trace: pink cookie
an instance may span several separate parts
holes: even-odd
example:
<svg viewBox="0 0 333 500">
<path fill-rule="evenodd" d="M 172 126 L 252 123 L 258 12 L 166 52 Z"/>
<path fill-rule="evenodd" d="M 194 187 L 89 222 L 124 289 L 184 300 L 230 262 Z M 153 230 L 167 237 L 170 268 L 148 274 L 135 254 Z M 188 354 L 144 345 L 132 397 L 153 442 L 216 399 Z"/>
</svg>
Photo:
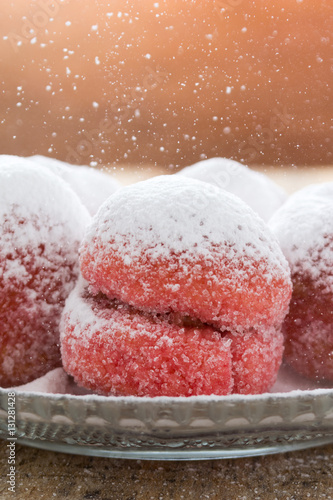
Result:
<svg viewBox="0 0 333 500">
<path fill-rule="evenodd" d="M 73 376 L 78 384 L 103 394 L 147 396 L 187 396 L 213 393 L 221 395 L 230 394 L 232 387 L 230 341 L 223 339 L 219 332 L 208 326 L 193 327 L 185 326 L 175 323 L 166 315 L 162 316 L 140 312 L 132 307 L 109 299 L 100 295 L 94 298 L 81 283 L 72 293 L 66 304 L 62 325 L 62 358 L 64 369 Z"/>
<path fill-rule="evenodd" d="M 293 285 L 293 293 L 290 305 L 290 310 L 284 322 L 283 329 L 285 336 L 285 361 L 299 373 L 313 379 L 324 379 L 333 381 L 333 230 L 333 183 L 309 186 L 291 196 L 287 203 L 274 216 L 270 222 L 271 229 L 276 233 L 291 269 Z"/>
<path fill-rule="evenodd" d="M 274 384 L 281 361 L 283 349 L 283 335 L 273 329 L 265 334 L 256 333 L 236 336 L 229 333 L 223 333 L 209 326 L 172 314 L 161 315 L 145 313 L 116 300 L 111 300 L 101 294 L 94 297 L 89 293 L 87 284 L 82 280 L 71 294 L 66 303 L 61 329 L 62 358 L 64 369 L 72 376 L 79 385 L 105 395 L 166 396 L 185 396 L 209 394 L 224 395 L 233 393 L 252 394 L 265 392 Z"/>
<path fill-rule="evenodd" d="M 0 233 L 0 385 L 5 387 L 23 384 L 43 375 L 51 369 L 60 365 L 59 332 L 59 322 L 65 299 L 73 288 L 79 272 L 78 257 L 78 247 L 90 217 L 74 192 L 61 179 L 26 159 L 12 156 L 0 156 L 0 216 L 1 220 Z"/>
<path fill-rule="evenodd" d="M 280 326 L 286 314 L 291 294 L 290 271 L 277 242 L 265 224 L 248 206 L 235 196 L 202 182 L 177 176 L 161 176 L 129 186 L 118 191 L 104 203 L 90 225 L 80 248 L 81 269 L 83 276 L 90 284 L 93 293 L 100 292 L 146 311 L 165 313 L 171 311 L 190 316 L 220 329 L 240 332 Z"/>
</svg>

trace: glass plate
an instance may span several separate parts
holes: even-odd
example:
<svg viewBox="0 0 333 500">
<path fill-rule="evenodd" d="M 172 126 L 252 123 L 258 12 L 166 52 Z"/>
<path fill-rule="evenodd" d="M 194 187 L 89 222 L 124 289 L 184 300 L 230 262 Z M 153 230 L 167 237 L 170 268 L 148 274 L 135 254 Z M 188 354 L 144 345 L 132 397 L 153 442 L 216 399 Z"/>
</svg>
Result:
<svg viewBox="0 0 333 500">
<path fill-rule="evenodd" d="M 85 455 L 143 459 L 167 459 L 178 460 L 241 457 L 268 454 L 311 447 L 333 442 L 333 388 L 324 388 L 305 390 L 290 390 L 294 386 L 286 383 L 286 378 L 281 375 L 274 391 L 282 387 L 282 392 L 253 396 L 200 396 L 185 398 L 168 398 L 106 397 L 90 394 L 77 395 L 80 391 L 59 368 L 61 377 L 61 387 L 65 394 L 55 394 L 27 391 L 40 386 L 31 384 L 15 389 L 16 433 L 17 442 L 45 449 Z M 0 389 L 0 438 L 9 439 L 7 415 L 9 389 Z"/>
</svg>

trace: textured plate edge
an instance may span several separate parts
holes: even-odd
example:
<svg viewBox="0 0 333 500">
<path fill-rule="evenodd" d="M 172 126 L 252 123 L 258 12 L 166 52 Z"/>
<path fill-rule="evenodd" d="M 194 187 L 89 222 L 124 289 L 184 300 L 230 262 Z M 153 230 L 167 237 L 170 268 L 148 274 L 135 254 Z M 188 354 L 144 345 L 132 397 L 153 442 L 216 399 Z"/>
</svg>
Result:
<svg viewBox="0 0 333 500">
<path fill-rule="evenodd" d="M 269 455 L 304 450 L 327 445 L 333 443 L 333 435 L 329 438 L 320 438 L 315 440 L 276 446 L 257 448 L 250 448 L 246 449 L 242 448 L 230 450 L 223 449 L 213 450 L 202 450 L 198 449 L 189 451 L 175 450 L 154 451 L 150 450 L 138 450 L 122 451 L 111 449 L 108 450 L 90 447 L 89 448 L 70 445 L 70 444 L 54 442 L 46 442 L 39 440 L 33 440 L 21 438 L 17 440 L 18 444 L 44 450 L 75 455 L 99 457 L 119 459 L 136 460 L 171 461 L 192 461 L 209 460 L 232 459 Z"/>
</svg>

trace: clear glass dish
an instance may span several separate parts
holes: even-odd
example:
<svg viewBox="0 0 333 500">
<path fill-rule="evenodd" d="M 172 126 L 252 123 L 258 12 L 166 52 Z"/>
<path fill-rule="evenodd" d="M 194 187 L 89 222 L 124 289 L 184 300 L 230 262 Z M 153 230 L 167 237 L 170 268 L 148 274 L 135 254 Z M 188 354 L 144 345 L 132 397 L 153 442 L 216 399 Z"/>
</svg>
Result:
<svg viewBox="0 0 333 500">
<path fill-rule="evenodd" d="M 224 458 L 261 455 L 306 448 L 333 442 L 333 388 L 323 388 L 290 390 L 293 386 L 286 384 L 286 376 L 283 372 L 273 390 L 291 391 L 251 396 L 234 395 L 225 397 L 207 396 L 184 398 L 168 398 L 106 397 L 90 394 L 78 395 L 79 390 L 73 385 L 63 383 L 63 389 L 68 394 L 54 394 L 38 392 L 29 392 L 20 388 L 15 391 L 16 427 L 15 437 L 19 443 L 40 448 L 84 455 L 125 458 L 177 460 Z M 7 409 L 9 389 L 0 389 L 0 438 L 8 439 Z"/>
</svg>

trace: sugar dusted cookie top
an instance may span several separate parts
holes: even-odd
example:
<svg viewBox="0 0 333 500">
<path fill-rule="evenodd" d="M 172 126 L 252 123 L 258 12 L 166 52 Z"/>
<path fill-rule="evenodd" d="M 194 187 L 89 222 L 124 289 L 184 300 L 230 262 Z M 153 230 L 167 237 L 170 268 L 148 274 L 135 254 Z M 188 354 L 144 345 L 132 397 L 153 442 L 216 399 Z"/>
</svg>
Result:
<svg viewBox="0 0 333 500">
<path fill-rule="evenodd" d="M 88 210 L 91 215 L 95 214 L 102 203 L 121 186 L 119 183 L 109 175 L 103 172 L 87 166 L 78 165 L 74 166 L 56 159 L 38 155 L 28 158 L 32 161 L 47 168 L 54 173 L 58 175 L 69 184 L 79 197 Z"/>
<path fill-rule="evenodd" d="M 287 196 L 283 189 L 277 185 L 265 175 L 250 169 L 238 162 L 225 158 L 211 158 L 192 165 L 181 170 L 177 175 L 185 176 L 203 181 L 219 187 L 239 197 L 253 209 L 263 220 L 268 221 L 273 214 L 286 200 Z"/>
<path fill-rule="evenodd" d="M 69 236 L 71 240 L 80 241 L 85 227 L 90 220 L 89 214 L 75 193 L 62 179 L 48 171 L 42 169 L 26 158 L 6 155 L 0 155 L 0 217 L 2 221 L 1 234 L 1 252 L 4 256 L 15 247 L 35 246 L 40 240 L 46 243 L 51 240 L 56 242 Z"/>
<path fill-rule="evenodd" d="M 278 210 L 269 223 L 270 227 L 277 237 L 284 253 L 290 265 L 292 273 L 301 272 L 309 277 L 320 286 L 333 291 L 333 183 L 324 183 L 309 186 L 293 194 L 282 208 Z"/>
<path fill-rule="evenodd" d="M 186 256 L 189 260 L 199 254 L 206 255 L 216 247 L 223 247 L 230 255 L 234 253 L 239 257 L 257 259 L 264 258 L 273 273 L 275 268 L 287 270 L 286 263 L 276 241 L 260 218 L 243 202 L 236 196 L 200 181 L 179 176 L 160 176 L 129 186 L 117 192 L 104 203 L 88 229 L 85 240 L 86 244 L 98 237 L 104 244 L 113 240 L 120 254 L 125 261 L 134 259 L 141 254 L 143 249 L 149 253 L 151 259 L 168 256 L 172 253 Z"/>
</svg>

